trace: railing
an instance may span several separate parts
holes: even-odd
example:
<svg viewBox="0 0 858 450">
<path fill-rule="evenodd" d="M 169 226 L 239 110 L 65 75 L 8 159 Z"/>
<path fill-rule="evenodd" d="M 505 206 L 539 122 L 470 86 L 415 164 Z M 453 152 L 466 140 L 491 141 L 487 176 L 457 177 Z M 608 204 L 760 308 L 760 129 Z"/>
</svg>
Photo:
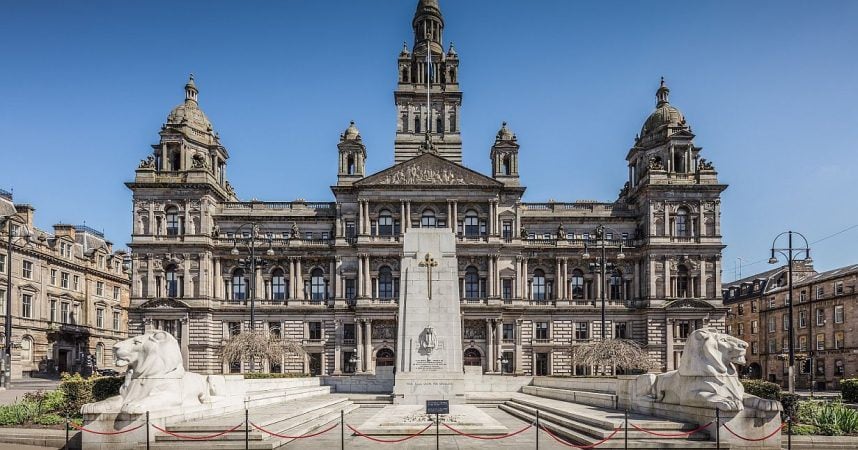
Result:
<svg viewBox="0 0 858 450">
<path fill-rule="evenodd" d="M 309 203 L 300 201 L 292 202 L 262 202 L 252 201 L 250 202 L 227 202 L 222 204 L 224 210 L 249 210 L 253 209 L 272 210 L 290 210 L 302 208 L 317 210 L 335 210 L 335 203 L 323 202 L 311 202 Z"/>
<path fill-rule="evenodd" d="M 566 203 L 562 202 L 534 203 L 521 203 L 524 209 L 532 211 L 552 211 L 567 210 L 589 212 L 608 212 L 616 210 L 629 210 L 628 206 L 618 203 L 603 203 L 597 202 L 583 201 L 581 202 Z"/>
<path fill-rule="evenodd" d="M 95 235 L 99 237 L 104 238 L 104 235 L 102 231 L 99 231 L 95 229 L 85 225 L 75 225 L 74 227 L 76 231 L 81 232 L 89 233 Z"/>
<path fill-rule="evenodd" d="M 532 339 L 532 344 L 535 345 L 551 345 L 553 342 L 553 340 L 549 338 L 545 339 Z"/>
</svg>

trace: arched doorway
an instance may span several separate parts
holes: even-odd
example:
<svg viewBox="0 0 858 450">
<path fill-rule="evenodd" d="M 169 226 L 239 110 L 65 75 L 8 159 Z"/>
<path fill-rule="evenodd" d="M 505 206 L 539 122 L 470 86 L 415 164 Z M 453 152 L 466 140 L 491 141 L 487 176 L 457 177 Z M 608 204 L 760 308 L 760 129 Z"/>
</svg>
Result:
<svg viewBox="0 0 858 450">
<path fill-rule="evenodd" d="M 381 348 L 376 354 L 376 367 L 384 367 L 393 366 L 395 361 L 395 356 L 393 350 L 388 348 Z"/>
<path fill-rule="evenodd" d="M 481 354 L 479 350 L 475 348 L 469 348 L 464 351 L 464 366 L 482 366 L 482 359 Z"/>
</svg>

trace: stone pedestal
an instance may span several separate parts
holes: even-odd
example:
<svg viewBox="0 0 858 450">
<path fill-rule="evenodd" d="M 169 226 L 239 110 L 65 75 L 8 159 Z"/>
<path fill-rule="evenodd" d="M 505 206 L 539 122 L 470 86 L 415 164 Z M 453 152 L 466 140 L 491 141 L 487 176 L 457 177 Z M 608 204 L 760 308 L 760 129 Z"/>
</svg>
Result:
<svg viewBox="0 0 858 450">
<path fill-rule="evenodd" d="M 397 371 L 394 391 L 396 404 L 425 404 L 425 400 L 448 400 L 452 403 L 464 403 L 464 380 L 461 338 L 462 334 L 458 282 L 458 265 L 456 256 L 454 236 L 446 229 L 409 229 L 404 235 L 404 252 L 401 266 L 402 282 L 399 306 L 399 324 L 397 340 Z"/>
</svg>

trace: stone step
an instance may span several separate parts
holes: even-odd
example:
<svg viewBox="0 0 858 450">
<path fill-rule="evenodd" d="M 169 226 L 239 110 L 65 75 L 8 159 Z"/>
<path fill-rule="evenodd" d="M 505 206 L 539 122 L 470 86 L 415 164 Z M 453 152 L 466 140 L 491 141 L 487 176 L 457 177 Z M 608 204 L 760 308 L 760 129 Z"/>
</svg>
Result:
<svg viewBox="0 0 858 450">
<path fill-rule="evenodd" d="M 364 407 L 371 407 L 374 405 L 381 405 L 381 406 L 393 404 L 393 396 L 390 394 L 370 394 L 351 393 L 347 394 L 348 401 L 349 400 Z"/>
<path fill-rule="evenodd" d="M 717 449 L 716 443 L 709 441 L 695 441 L 684 439 L 637 439 L 630 432 L 629 437 L 629 448 L 676 449 Z M 592 445 L 609 436 L 613 430 L 603 437 L 597 438 L 574 430 L 564 425 L 548 420 L 543 420 L 543 413 L 540 411 L 540 426 L 562 439 L 578 445 Z M 507 405 L 501 405 L 499 408 L 521 419 L 531 423 L 535 422 L 535 415 Z M 624 448 L 625 444 L 624 436 L 620 430 L 614 437 L 598 446 L 599 449 L 608 448 Z M 541 431 L 542 439 L 552 441 L 552 438 Z M 722 444 L 720 449 L 729 450 L 730 446 Z"/>
<path fill-rule="evenodd" d="M 270 404 L 281 403 L 285 401 L 295 400 L 304 398 L 330 394 L 330 387 L 326 386 L 305 386 L 286 389 L 266 391 L 263 393 L 249 393 L 247 396 L 246 405 L 249 407 L 258 407 Z"/>
<path fill-rule="evenodd" d="M 593 391 L 574 390 L 534 386 L 523 386 L 521 392 L 527 394 L 570 402 L 615 409 L 617 408 L 617 396 L 613 394 Z"/>
</svg>

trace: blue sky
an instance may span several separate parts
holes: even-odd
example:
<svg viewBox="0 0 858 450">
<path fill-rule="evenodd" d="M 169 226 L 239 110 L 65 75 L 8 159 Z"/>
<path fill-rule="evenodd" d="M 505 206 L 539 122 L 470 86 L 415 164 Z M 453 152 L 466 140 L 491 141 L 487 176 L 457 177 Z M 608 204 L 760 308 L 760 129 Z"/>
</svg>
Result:
<svg viewBox="0 0 858 450">
<path fill-rule="evenodd" d="M 737 258 L 745 259 L 744 276 L 768 268 L 764 261 L 773 236 L 786 229 L 802 231 L 813 241 L 847 230 L 813 245 L 817 268 L 826 269 L 857 262 L 858 220 L 855 199 L 858 148 L 858 1 L 753 1 L 590 1 L 440 0 L 446 21 L 445 42 L 454 41 L 461 60 L 460 80 L 465 95 L 462 119 L 465 165 L 487 173 L 489 148 L 502 121 L 507 120 L 521 143 L 521 173 L 528 201 L 614 200 L 627 175 L 624 157 L 652 108 L 659 77 L 666 76 L 673 103 L 683 111 L 697 136 L 696 141 L 730 187 L 723 196 L 724 280 L 731 280 Z M 356 120 L 368 149 L 370 173 L 388 167 L 393 161 L 395 60 L 404 40 L 412 41 L 410 22 L 417 0 L 291 1 L 274 2 L 167 1 L 4 2 L 0 19 L 0 188 L 14 188 L 16 201 L 32 203 L 37 209 L 37 225 L 48 229 L 54 222 L 86 223 L 105 232 L 120 247 L 129 240 L 131 201 L 123 182 L 132 179 L 137 162 L 147 155 L 169 110 L 181 101 L 188 72 L 195 72 L 201 103 L 231 154 L 228 175 L 241 198 L 330 200 L 335 177 L 337 138 L 351 119 Z"/>
</svg>

